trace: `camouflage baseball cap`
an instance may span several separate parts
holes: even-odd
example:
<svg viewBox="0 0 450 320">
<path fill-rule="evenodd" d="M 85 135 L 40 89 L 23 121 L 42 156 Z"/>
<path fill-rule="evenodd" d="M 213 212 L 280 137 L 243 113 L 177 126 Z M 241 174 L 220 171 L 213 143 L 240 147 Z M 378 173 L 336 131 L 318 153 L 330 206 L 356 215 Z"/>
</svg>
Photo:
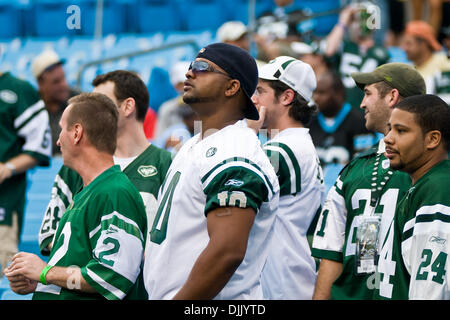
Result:
<svg viewBox="0 0 450 320">
<path fill-rule="evenodd" d="M 404 63 L 388 63 L 380 66 L 371 72 L 365 73 L 360 72 L 351 74 L 351 75 L 358 87 L 363 91 L 366 84 L 367 85 L 383 81 L 399 91 L 401 96 L 405 97 L 422 94 L 426 94 L 426 87 L 424 79 L 414 67 Z"/>
</svg>

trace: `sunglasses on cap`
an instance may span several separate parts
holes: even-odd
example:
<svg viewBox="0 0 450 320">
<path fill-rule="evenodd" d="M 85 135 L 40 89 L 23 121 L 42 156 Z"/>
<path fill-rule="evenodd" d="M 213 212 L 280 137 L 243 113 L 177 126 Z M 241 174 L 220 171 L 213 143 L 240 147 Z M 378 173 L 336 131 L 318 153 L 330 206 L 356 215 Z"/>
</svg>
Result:
<svg viewBox="0 0 450 320">
<path fill-rule="evenodd" d="M 223 72 L 217 70 L 207 62 L 205 61 L 201 61 L 197 60 L 190 63 L 189 70 L 193 70 L 191 71 L 196 75 L 202 73 L 210 72 L 215 73 L 221 74 L 230 78 L 231 78 L 229 75 Z"/>
</svg>

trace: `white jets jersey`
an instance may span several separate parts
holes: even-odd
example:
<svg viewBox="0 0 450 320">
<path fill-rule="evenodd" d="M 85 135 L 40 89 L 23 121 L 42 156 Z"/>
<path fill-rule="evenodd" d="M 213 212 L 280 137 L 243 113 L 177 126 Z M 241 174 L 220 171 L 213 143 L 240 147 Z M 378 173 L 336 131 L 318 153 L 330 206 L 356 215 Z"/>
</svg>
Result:
<svg viewBox="0 0 450 320">
<path fill-rule="evenodd" d="M 260 274 L 266 259 L 279 197 L 279 186 L 276 175 L 254 132 L 248 128 L 245 120 L 241 120 L 216 132 L 202 140 L 196 135 L 185 143 L 174 159 L 158 196 L 158 209 L 150 234 L 145 253 L 144 280 L 149 299 L 171 299 L 179 291 L 186 281 L 196 260 L 208 244 L 207 219 L 208 212 L 217 208 L 235 206 L 255 209 L 256 215 L 250 234 L 244 259 L 228 282 L 215 299 L 263 299 L 260 283 Z"/>
<path fill-rule="evenodd" d="M 274 234 L 267 261 L 262 274 L 262 285 L 265 299 L 312 299 L 316 277 L 316 267 L 307 238 L 307 232 L 315 215 L 320 208 L 324 194 L 323 176 L 318 157 L 307 128 L 288 128 L 281 132 L 263 146 L 278 176 L 280 187 L 280 196 L 279 205 L 274 226 Z"/>
</svg>

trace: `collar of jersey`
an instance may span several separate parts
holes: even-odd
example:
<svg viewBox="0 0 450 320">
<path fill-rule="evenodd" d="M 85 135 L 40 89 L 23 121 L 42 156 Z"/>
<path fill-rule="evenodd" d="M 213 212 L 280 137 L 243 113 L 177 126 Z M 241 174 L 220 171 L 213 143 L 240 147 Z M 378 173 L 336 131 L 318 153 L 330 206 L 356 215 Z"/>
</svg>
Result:
<svg viewBox="0 0 450 320">
<path fill-rule="evenodd" d="M 348 103 L 345 103 L 334 119 L 335 120 L 332 126 L 329 126 L 326 124 L 325 117 L 322 113 L 318 113 L 317 118 L 318 118 L 318 122 L 322 129 L 327 133 L 334 133 L 342 123 L 345 119 L 348 114 L 351 110 L 352 106 Z"/>
</svg>

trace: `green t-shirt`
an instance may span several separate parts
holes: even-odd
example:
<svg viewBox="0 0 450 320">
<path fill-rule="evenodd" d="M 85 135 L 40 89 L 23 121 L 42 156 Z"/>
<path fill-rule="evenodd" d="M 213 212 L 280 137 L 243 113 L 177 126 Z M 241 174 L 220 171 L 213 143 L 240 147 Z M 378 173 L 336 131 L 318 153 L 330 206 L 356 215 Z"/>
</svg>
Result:
<svg viewBox="0 0 450 320">
<path fill-rule="evenodd" d="M 350 162 L 341 172 L 335 184 L 329 191 L 316 227 L 313 243 L 312 255 L 317 258 L 323 258 L 343 263 L 342 273 L 333 284 L 331 290 L 331 298 L 340 300 L 347 299 L 372 299 L 374 287 L 372 281 L 373 274 L 357 273 L 355 256 L 356 246 L 356 238 L 357 216 L 364 215 L 381 214 L 380 234 L 379 239 L 383 239 L 393 218 L 397 202 L 409 188 L 411 181 L 407 174 L 396 171 L 390 174 L 389 160 L 381 153 L 377 153 L 377 148 L 372 148 Z M 371 206 L 371 199 L 375 194 L 372 190 L 375 182 L 375 188 L 382 187 L 374 212 Z M 374 176 L 374 167 L 378 168 Z"/>
<path fill-rule="evenodd" d="M 171 162 L 171 154 L 167 151 L 151 145 L 128 165 L 123 171 L 138 190 L 146 207 L 147 217 L 151 226 L 157 208 L 157 197 L 160 186 L 164 180 L 166 174 Z M 83 188 L 83 182 L 81 176 L 73 170 L 65 166 L 62 166 L 55 179 L 52 190 L 52 196 L 46 211 L 39 234 L 39 243 L 42 254 L 47 255 L 49 254 L 47 247 L 53 240 L 58 224 L 66 209 L 72 201 L 73 196 Z"/>
<path fill-rule="evenodd" d="M 379 274 L 379 290 L 375 290 L 375 297 L 382 299 L 450 299 L 450 291 L 449 287 L 450 279 L 449 271 L 450 235 L 450 197 L 448 191 L 450 187 L 450 160 L 444 160 L 433 167 L 413 185 L 399 203 L 395 218 L 383 243 L 380 255 L 378 270 Z"/>
<path fill-rule="evenodd" d="M 144 204 L 136 189 L 118 166 L 113 166 L 102 173 L 80 192 L 75 195 L 72 203 L 61 219 L 56 232 L 54 244 L 48 264 L 53 266 L 70 267 L 79 267 L 83 278 L 98 292 L 94 293 L 85 293 L 75 290 L 71 290 L 53 285 L 43 285 L 39 283 L 33 296 L 34 300 L 47 299 L 123 299 L 137 289 L 138 285 L 136 281 L 141 271 L 141 266 L 147 230 L 147 224 Z M 76 289 L 77 281 L 74 277 L 70 284 Z"/>
<path fill-rule="evenodd" d="M 0 162 L 4 163 L 16 156 L 22 153 L 26 153 L 34 158 L 38 161 L 38 165 L 45 166 L 49 165 L 51 153 L 51 137 L 48 114 L 46 110 L 43 102 L 40 98 L 38 92 L 27 82 L 14 77 L 9 73 L 0 74 Z M 13 176 L 0 184 L 0 224 L 11 225 L 12 219 L 12 212 L 16 211 L 18 215 L 20 227 L 22 221 L 25 201 L 26 185 L 26 173 L 21 173 Z"/>
</svg>

